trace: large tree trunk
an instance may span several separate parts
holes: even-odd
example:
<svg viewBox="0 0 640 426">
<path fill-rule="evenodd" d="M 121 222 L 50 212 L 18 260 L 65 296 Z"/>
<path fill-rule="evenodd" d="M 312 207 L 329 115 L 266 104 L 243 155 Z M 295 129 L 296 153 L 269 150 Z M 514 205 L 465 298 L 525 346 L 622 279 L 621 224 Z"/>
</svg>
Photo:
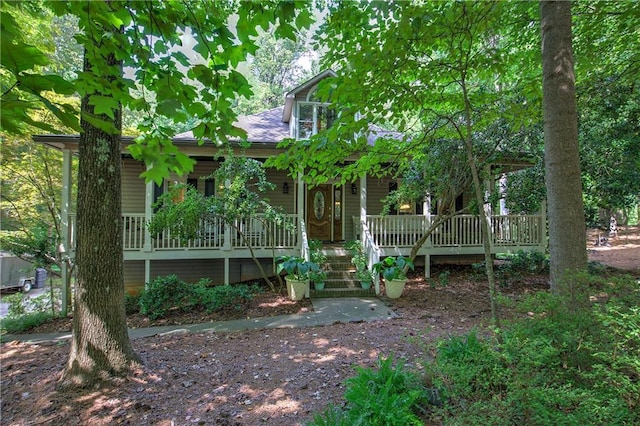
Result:
<svg viewBox="0 0 640 426">
<path fill-rule="evenodd" d="M 121 196 L 121 148 L 120 144 L 121 110 L 115 110 L 113 120 L 105 115 L 98 115 L 100 119 L 113 124 L 118 132 L 111 134 L 93 126 L 83 118 L 81 122 L 82 130 L 80 137 L 78 182 L 77 229 L 77 245 L 76 258 L 78 270 L 74 301 L 73 335 L 69 359 L 61 380 L 61 386 L 89 386 L 97 382 L 116 376 L 126 375 L 138 360 L 131 346 L 127 330 L 124 300 L 123 259 L 121 244 L 122 239 Z M 111 82 L 121 77 L 121 69 L 113 54 L 109 54 L 100 68 L 103 72 L 106 64 L 114 74 L 110 78 Z M 94 114 L 94 108 L 89 102 L 89 94 L 83 97 L 81 108 L 83 113 Z M 85 58 L 84 72 L 92 72 L 92 63 Z"/>
<path fill-rule="evenodd" d="M 571 3 L 563 1 L 542 1 L 540 4 L 541 16 L 543 81 L 543 104 L 545 155 L 545 167 L 548 203 L 550 263 L 551 271 L 551 289 L 556 290 L 558 284 L 567 272 L 585 269 L 587 264 L 586 241 L 586 228 L 584 214 L 578 144 L 577 113 L 572 45 L 571 12 Z"/>
</svg>

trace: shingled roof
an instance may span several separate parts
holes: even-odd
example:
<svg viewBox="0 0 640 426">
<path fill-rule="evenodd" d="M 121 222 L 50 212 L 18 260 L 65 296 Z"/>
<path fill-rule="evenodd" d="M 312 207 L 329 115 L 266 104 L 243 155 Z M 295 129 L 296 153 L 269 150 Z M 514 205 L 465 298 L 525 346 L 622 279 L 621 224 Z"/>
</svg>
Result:
<svg viewBox="0 0 640 426">
<path fill-rule="evenodd" d="M 233 124 L 247 132 L 247 140 L 250 142 L 263 143 L 277 143 L 290 136 L 290 131 L 289 124 L 282 121 L 283 107 L 276 107 L 253 115 L 239 116 L 238 121 Z M 175 135 L 175 139 L 194 139 L 193 132 L 189 131 Z"/>
</svg>

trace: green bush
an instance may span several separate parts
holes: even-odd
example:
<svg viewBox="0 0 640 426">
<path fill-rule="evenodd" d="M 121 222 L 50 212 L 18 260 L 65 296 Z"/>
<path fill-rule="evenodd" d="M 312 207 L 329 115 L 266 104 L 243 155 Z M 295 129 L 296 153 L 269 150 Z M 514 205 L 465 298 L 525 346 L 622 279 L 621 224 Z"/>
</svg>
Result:
<svg viewBox="0 0 640 426">
<path fill-rule="evenodd" d="M 125 311 L 126 315 L 130 315 L 135 314 L 140 312 L 140 294 L 137 295 L 125 294 L 124 300 L 125 306 Z"/>
<path fill-rule="evenodd" d="M 255 285 L 238 284 L 240 285 L 220 285 L 212 287 L 200 286 L 198 288 L 200 302 L 207 312 L 213 312 L 222 309 L 228 308 L 237 309 L 241 309 L 244 304 L 252 299 L 254 295 L 260 291 L 259 286 Z"/>
<path fill-rule="evenodd" d="M 236 285 L 222 285 L 210 287 L 210 280 L 202 279 L 194 284 L 188 284 L 173 275 L 163 277 L 159 277 L 147 285 L 146 289 L 140 293 L 139 300 L 140 313 L 147 316 L 151 319 L 156 319 L 164 317 L 172 311 L 184 312 L 194 310 L 203 309 L 209 312 L 227 308 L 233 308 L 240 309 L 244 303 L 252 299 L 253 295 L 261 290 L 257 285 L 240 284 Z"/>
<path fill-rule="evenodd" d="M 33 312 L 14 317 L 7 317 L 0 320 L 0 329 L 2 333 L 18 334 L 23 333 L 35 327 L 45 323 L 55 318 L 51 312 Z"/>
<path fill-rule="evenodd" d="M 404 369 L 404 364 L 399 361 L 394 368 L 392 357 L 384 359 L 379 359 L 377 369 L 371 369 L 356 367 L 358 374 L 354 377 L 347 379 L 345 383 L 347 387 L 344 395 L 347 402 L 345 411 L 331 406 L 322 413 L 314 417 L 313 421 L 307 424 L 318 426 L 325 425 L 384 425 L 388 426 L 399 425 L 422 425 L 423 423 L 416 413 L 418 407 L 427 401 L 427 394 L 416 376 Z"/>
<path fill-rule="evenodd" d="M 501 341 L 480 337 L 475 333 L 448 339 L 438 344 L 435 360 L 426 365 L 426 382 L 437 388 L 445 403 L 439 413 L 445 424 L 519 424 L 536 425 L 561 424 L 638 424 L 640 420 L 640 291 L 638 283 L 631 277 L 604 279 L 581 274 L 563 282 L 558 295 L 540 291 L 519 307 L 530 314 L 504 328 Z"/>
<path fill-rule="evenodd" d="M 188 284 L 181 280 L 175 275 L 170 275 L 162 277 L 158 277 L 148 284 L 144 290 L 140 293 L 139 303 L 140 307 L 140 313 L 147 316 L 152 319 L 157 319 L 165 316 L 170 310 L 187 311 L 197 305 L 199 292 L 196 285 Z"/>
<path fill-rule="evenodd" d="M 26 297 L 22 292 L 18 292 L 2 297 L 2 301 L 9 304 L 8 307 L 7 318 L 16 318 L 21 316 L 26 313 L 25 307 L 25 303 Z"/>
</svg>

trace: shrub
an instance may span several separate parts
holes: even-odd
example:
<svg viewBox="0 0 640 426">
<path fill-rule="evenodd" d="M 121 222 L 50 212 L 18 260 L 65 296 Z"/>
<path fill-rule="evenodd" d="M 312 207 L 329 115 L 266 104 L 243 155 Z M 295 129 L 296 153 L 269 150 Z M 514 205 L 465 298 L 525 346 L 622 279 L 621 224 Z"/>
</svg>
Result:
<svg viewBox="0 0 640 426">
<path fill-rule="evenodd" d="M 370 369 L 357 367 L 358 374 L 354 377 L 347 379 L 345 383 L 347 387 L 344 395 L 347 402 L 345 411 L 330 405 L 322 414 L 314 416 L 313 421 L 307 424 L 319 426 L 326 425 L 423 425 L 422 421 L 415 413 L 417 407 L 422 403 L 426 402 L 426 391 L 419 382 L 417 377 L 404 369 L 404 364 L 400 361 L 394 368 L 392 357 L 378 360 L 377 369 Z"/>
<path fill-rule="evenodd" d="M 140 312 L 140 294 L 134 295 L 129 294 L 125 294 L 124 300 L 125 306 L 125 311 L 126 315 L 131 315 Z"/>
<path fill-rule="evenodd" d="M 24 301 L 26 300 L 26 296 L 22 292 L 18 292 L 6 296 L 2 298 L 3 302 L 10 304 L 8 306 L 7 318 L 16 318 L 26 313 Z"/>
<path fill-rule="evenodd" d="M 139 298 L 140 313 L 154 319 L 162 318 L 172 311 L 186 311 L 204 309 L 208 312 L 213 312 L 217 310 L 232 307 L 239 310 L 244 303 L 252 299 L 254 294 L 260 291 L 259 286 L 254 284 L 250 286 L 245 284 L 233 285 L 221 285 L 210 287 L 209 279 L 202 279 L 194 284 L 188 284 L 173 275 L 159 277 L 147 285 L 146 289 L 142 291 Z"/>
<path fill-rule="evenodd" d="M 162 277 L 158 277 L 148 284 L 144 290 L 140 293 L 139 303 L 140 307 L 140 313 L 147 316 L 152 319 L 157 319 L 165 316 L 167 312 L 174 309 L 178 310 L 187 311 L 197 304 L 198 296 L 198 292 L 195 285 L 186 283 L 178 278 L 175 274 Z"/>
<path fill-rule="evenodd" d="M 7 317 L 0 320 L 0 329 L 2 333 L 20 334 L 49 321 L 55 318 L 50 312 L 33 312 L 14 317 Z"/>
<path fill-rule="evenodd" d="M 237 285 L 220 285 L 212 287 L 199 286 L 198 291 L 200 294 L 200 302 L 208 312 L 213 312 L 217 310 L 228 308 L 239 309 L 247 302 L 253 298 L 254 294 L 260 291 L 259 286 L 254 284 L 250 286 L 245 284 Z"/>
<path fill-rule="evenodd" d="M 426 365 L 426 381 L 439 389 L 444 401 L 440 414 L 445 424 L 638 424 L 640 420 L 640 362 L 637 355 L 640 351 L 640 290 L 637 282 L 629 277 L 606 279 L 580 274 L 562 282 L 558 294 L 541 292 L 528 299 L 519 307 L 529 314 L 526 319 L 517 320 L 501 331 L 502 341 L 479 337 L 476 333 L 451 338 L 438 344 L 435 361 Z"/>
</svg>

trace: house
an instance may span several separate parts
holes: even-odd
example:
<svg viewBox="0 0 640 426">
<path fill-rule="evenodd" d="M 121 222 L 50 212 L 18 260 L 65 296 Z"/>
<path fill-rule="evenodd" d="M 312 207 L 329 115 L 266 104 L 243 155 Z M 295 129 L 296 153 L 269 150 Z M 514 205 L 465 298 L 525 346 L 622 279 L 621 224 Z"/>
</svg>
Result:
<svg viewBox="0 0 640 426">
<path fill-rule="evenodd" d="M 395 214 L 382 216 L 383 198 L 398 185 L 394 179 L 365 176 L 346 185 L 330 182 L 310 188 L 305 185 L 301 175 L 294 179 L 284 171 L 270 169 L 266 172 L 269 180 L 276 184 L 276 189 L 265 194 L 272 204 L 282 206 L 295 230 L 283 226 L 269 225 L 269 230 L 256 218 L 246 218 L 241 224 L 256 255 L 267 270 L 271 270 L 273 256 L 306 254 L 308 239 L 327 241 L 326 252 L 337 256 L 344 255 L 340 242 L 360 238 L 372 264 L 383 255 L 407 255 L 434 218 L 428 204 L 399 206 Z M 205 277 L 216 283 L 231 283 L 259 278 L 258 269 L 252 260 L 247 242 L 221 222 L 203 223 L 201 237 L 184 243 L 167 232 L 152 236 L 146 226 L 154 214 L 153 202 L 176 182 L 189 184 L 206 195 L 214 195 L 224 187 L 218 182 L 206 179 L 219 164 L 213 158 L 219 149 L 212 144 L 199 145 L 188 133 L 176 136 L 174 142 L 185 153 L 197 160 L 194 171 L 187 176 L 174 176 L 159 185 L 144 182 L 139 176 L 145 165 L 131 158 L 126 149 L 134 140 L 129 137 L 122 137 L 122 190 L 124 274 L 126 289 L 133 292 L 155 277 L 174 273 L 187 282 Z M 303 139 L 331 125 L 333 118 L 326 105 L 314 100 L 314 91 L 321 80 L 336 75 L 326 70 L 287 93 L 284 106 L 241 118 L 237 124 L 246 130 L 251 146 L 245 154 L 257 159 L 265 159 L 283 152 L 276 145 L 285 138 Z M 418 253 L 418 260 L 425 265 L 428 275 L 431 262 L 445 258 L 482 255 L 483 251 L 479 217 L 461 214 L 449 219 L 433 233 Z M 543 250 L 546 226 L 543 212 L 536 215 L 491 215 L 491 239 L 493 252 L 524 250 Z M 75 245 L 75 222 L 70 191 L 72 155 L 78 151 L 79 135 L 42 135 L 34 137 L 35 141 L 62 150 L 65 165 L 63 178 L 65 189 L 62 199 L 62 211 L 65 218 L 65 245 L 72 256 Z M 461 205 L 467 204 L 473 195 L 465 193 L 459 195 L 457 202 Z M 514 168 L 523 166 L 513 163 Z"/>
</svg>

